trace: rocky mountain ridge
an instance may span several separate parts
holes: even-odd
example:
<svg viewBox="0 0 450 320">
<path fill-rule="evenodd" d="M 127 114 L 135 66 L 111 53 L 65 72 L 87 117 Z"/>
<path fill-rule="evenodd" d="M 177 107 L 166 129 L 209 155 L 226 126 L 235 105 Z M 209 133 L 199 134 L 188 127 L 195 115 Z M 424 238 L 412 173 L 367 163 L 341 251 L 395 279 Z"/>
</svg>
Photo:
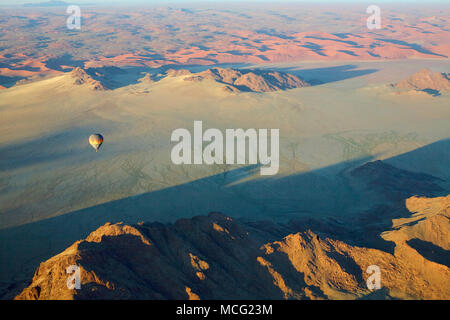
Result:
<svg viewBox="0 0 450 320">
<path fill-rule="evenodd" d="M 235 92 L 243 91 L 258 92 L 269 92 L 303 87 L 310 86 L 307 82 L 292 74 L 274 71 L 258 70 L 240 70 L 228 68 L 213 68 L 197 73 L 183 79 L 187 81 L 202 81 L 207 79 L 226 84 L 226 88 Z"/>
<path fill-rule="evenodd" d="M 412 90 L 425 92 L 434 95 L 439 95 L 443 91 L 450 91 L 450 83 L 449 74 L 444 73 L 434 72 L 426 68 L 395 84 L 394 83 L 394 87 L 398 89 L 408 89 Z"/>
<path fill-rule="evenodd" d="M 61 253 L 42 263 L 36 271 L 31 283 L 16 299 L 363 299 L 367 298 L 388 299 L 448 299 L 450 295 L 450 269 L 443 257 L 432 253 L 432 248 L 448 255 L 450 206 L 450 196 L 434 198 L 412 197 L 406 200 L 406 206 L 413 214 L 406 220 L 393 220 L 393 227 L 382 234 L 382 238 L 394 244 L 393 254 L 379 249 L 355 246 L 309 230 L 296 232 L 292 226 L 273 225 L 268 222 L 250 223 L 238 221 L 219 213 L 179 220 L 173 224 L 141 223 L 132 226 L 121 224 L 106 224 L 93 232 L 85 239 L 78 241 Z M 66 268 L 71 265 L 78 265 L 81 271 L 81 290 L 68 290 Z M 380 267 L 382 288 L 373 292 L 367 289 L 366 282 L 369 276 L 367 268 L 373 265 Z"/>
</svg>

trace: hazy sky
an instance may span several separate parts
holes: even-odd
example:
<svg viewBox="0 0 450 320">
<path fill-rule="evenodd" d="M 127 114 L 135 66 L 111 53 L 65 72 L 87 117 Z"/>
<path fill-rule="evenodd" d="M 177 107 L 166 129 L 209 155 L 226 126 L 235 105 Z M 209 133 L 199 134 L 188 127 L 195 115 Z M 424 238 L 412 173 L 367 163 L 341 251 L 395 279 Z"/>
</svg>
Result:
<svg viewBox="0 0 450 320">
<path fill-rule="evenodd" d="M 246 1 L 238 0 L 169 0 L 72 0 L 74 1 L 69 0 L 65 1 L 69 3 L 81 4 L 85 3 L 94 4 L 124 4 L 133 2 L 134 3 L 163 4 L 178 3 L 201 2 L 273 2 L 275 3 L 280 1 L 274 0 L 244 0 Z M 283 2 L 324 2 L 333 3 L 344 2 L 361 3 L 374 4 L 391 2 L 394 3 L 431 3 L 429 2 L 438 3 L 449 3 L 449 0 L 380 0 L 280 0 Z M 0 0 L 0 4 L 5 5 L 9 5 L 29 3 L 34 3 L 45 2 L 48 0 Z"/>
</svg>

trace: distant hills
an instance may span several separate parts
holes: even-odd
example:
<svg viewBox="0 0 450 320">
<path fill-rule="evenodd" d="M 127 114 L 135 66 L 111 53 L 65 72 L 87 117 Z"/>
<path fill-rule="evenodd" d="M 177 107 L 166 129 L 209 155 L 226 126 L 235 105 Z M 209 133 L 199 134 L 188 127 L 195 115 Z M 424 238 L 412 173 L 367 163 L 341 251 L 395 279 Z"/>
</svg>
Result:
<svg viewBox="0 0 450 320">
<path fill-rule="evenodd" d="M 228 92 L 234 93 L 245 92 L 267 92 L 291 89 L 310 86 L 307 82 L 294 75 L 286 73 L 274 71 L 254 70 L 240 70 L 228 68 L 212 68 L 196 73 L 192 73 L 188 70 L 182 69 L 178 70 L 172 69 L 167 70 L 163 75 L 156 76 L 146 73 L 144 77 L 138 79 L 138 82 L 148 84 L 154 83 L 166 77 L 177 77 L 182 76 L 187 81 L 200 82 L 204 80 L 210 80 L 226 85 L 222 88 Z M 70 76 L 74 80 L 73 84 L 78 85 L 87 85 L 93 90 L 105 90 L 110 89 L 114 86 L 107 84 L 113 82 L 109 77 L 114 77 L 115 73 L 126 72 L 121 69 L 112 67 L 104 68 L 100 68 L 84 69 L 77 67 L 70 72 Z"/>
<path fill-rule="evenodd" d="M 277 7 L 277 14 L 265 7 L 250 6 L 234 12 L 217 8 L 202 9 L 198 8 L 172 8 L 162 4 L 156 8 L 143 6 L 139 7 L 133 6 L 111 10 L 106 6 L 99 6 L 83 13 L 84 20 L 94 32 L 76 32 L 76 38 L 66 38 L 76 31 L 61 32 L 61 18 L 67 14 L 61 9 L 79 0 L 57 0 L 36 2 L 28 0 L 19 19 L 5 11 L 1 18 L 4 28 L 26 36 L 26 42 L 10 33 L 2 36 L 8 45 L 0 50 L 0 58 L 4 67 L 11 66 L 14 73 L 24 72 L 45 73 L 55 65 L 54 57 L 62 53 L 76 60 L 82 60 L 89 68 L 109 65 L 158 67 L 173 65 L 201 65 L 244 64 L 249 65 L 304 61 L 396 60 L 401 59 L 445 59 L 450 55 L 447 40 L 449 36 L 447 13 L 443 13 L 437 8 L 418 9 L 413 6 L 400 13 L 386 8 L 385 35 L 369 34 L 365 24 L 360 21 L 361 12 L 357 5 L 346 10 L 334 10 L 332 20 L 337 23 L 322 23 L 330 20 L 329 13 L 322 6 L 308 5 L 308 9 L 294 4 Z M 31 10 L 34 8 L 57 8 L 54 18 L 49 19 L 43 10 Z M 405 23 L 403 14 L 410 16 L 410 21 Z M 52 59 L 51 63 L 39 65 L 47 59 Z M 287 27 L 291 23 L 297 27 L 293 28 Z M 352 32 L 336 32 L 345 29 Z M 0 74 L 6 75 L 5 71 L 0 70 Z M 197 27 L 201 20 L 202 28 Z M 35 65 L 30 69 L 30 63 Z"/>
<path fill-rule="evenodd" d="M 195 82 L 213 81 L 223 85 L 223 91 L 234 94 L 244 92 L 254 92 L 259 93 L 286 90 L 297 88 L 308 87 L 316 83 L 311 80 L 307 81 L 293 74 L 278 71 L 262 69 L 238 69 L 230 68 L 213 67 L 199 72 L 192 72 L 187 69 L 169 69 L 157 74 L 149 72 L 142 72 L 143 76 L 134 79 L 135 83 L 150 84 L 154 84 L 167 77 L 182 77 L 184 81 Z M 390 87 L 394 89 L 396 94 L 406 93 L 405 94 L 415 93 L 428 94 L 434 96 L 438 96 L 445 92 L 450 92 L 450 79 L 448 73 L 433 72 L 428 67 L 396 83 L 390 84 Z M 73 84 L 87 86 L 96 91 L 108 90 L 112 90 L 120 86 L 114 80 L 117 75 L 122 75 L 127 73 L 126 69 L 113 66 L 105 66 L 103 67 L 92 67 L 88 68 L 76 67 L 69 72 L 71 78 L 74 79 Z M 25 78 L 15 83 L 17 84 L 26 83 L 34 81 L 32 76 L 29 79 Z M 7 89 L 4 87 L 0 86 L 0 90 Z"/>
<path fill-rule="evenodd" d="M 266 92 L 283 90 L 309 86 L 307 82 L 294 75 L 282 72 L 259 70 L 239 70 L 228 68 L 212 68 L 205 71 L 197 73 L 185 78 L 186 81 L 201 81 L 207 79 L 213 80 L 222 83 L 227 84 L 226 90 L 236 92 L 242 91 L 261 92 Z"/>
<path fill-rule="evenodd" d="M 203 71 L 193 72 L 187 69 L 168 69 L 162 73 L 156 74 L 145 72 L 143 78 L 135 79 L 136 83 L 151 84 L 155 84 L 159 81 L 167 77 L 182 77 L 184 81 L 194 82 L 213 81 L 219 84 L 223 84 L 223 90 L 230 93 L 253 92 L 260 93 L 278 91 L 312 86 L 312 84 L 295 75 L 288 73 L 270 70 L 258 69 L 237 69 L 229 68 L 213 67 Z M 450 82 L 449 75 L 445 73 L 434 72 L 428 69 L 424 69 L 390 86 L 396 90 L 396 93 L 404 93 L 419 92 L 437 96 L 444 92 L 450 92 Z M 118 75 L 127 73 L 127 71 L 118 67 L 108 66 L 109 67 L 89 68 L 85 68 L 77 67 L 68 73 L 73 80 L 73 85 L 84 85 L 96 91 L 111 90 L 117 87 L 114 78 Z"/>
</svg>

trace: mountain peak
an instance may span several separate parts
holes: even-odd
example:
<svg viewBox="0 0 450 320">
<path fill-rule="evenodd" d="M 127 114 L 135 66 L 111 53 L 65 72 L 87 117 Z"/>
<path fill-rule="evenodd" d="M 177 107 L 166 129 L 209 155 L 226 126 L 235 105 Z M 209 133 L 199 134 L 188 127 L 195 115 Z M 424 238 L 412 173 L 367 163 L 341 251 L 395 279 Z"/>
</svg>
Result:
<svg viewBox="0 0 450 320">
<path fill-rule="evenodd" d="M 240 70 L 229 68 L 214 67 L 201 72 L 196 73 L 189 77 L 187 77 L 183 80 L 190 81 L 201 81 L 208 79 L 221 83 L 226 84 L 225 90 L 229 92 L 237 92 L 241 91 L 254 92 L 267 92 L 291 89 L 309 86 L 307 82 L 294 75 L 277 71 L 255 70 Z"/>
<path fill-rule="evenodd" d="M 69 73 L 71 78 L 73 79 L 73 84 L 79 86 L 84 85 L 88 87 L 92 90 L 98 91 L 102 91 L 106 90 L 106 88 L 103 84 L 103 83 L 98 80 L 94 79 L 94 77 L 86 72 L 87 71 L 79 67 L 76 67 Z"/>
<path fill-rule="evenodd" d="M 437 91 L 450 91 L 450 81 L 447 74 L 444 73 L 434 72 L 427 68 L 421 70 L 407 78 L 401 81 L 394 85 L 394 87 L 404 89 L 410 89 L 422 91 L 432 90 Z"/>
</svg>

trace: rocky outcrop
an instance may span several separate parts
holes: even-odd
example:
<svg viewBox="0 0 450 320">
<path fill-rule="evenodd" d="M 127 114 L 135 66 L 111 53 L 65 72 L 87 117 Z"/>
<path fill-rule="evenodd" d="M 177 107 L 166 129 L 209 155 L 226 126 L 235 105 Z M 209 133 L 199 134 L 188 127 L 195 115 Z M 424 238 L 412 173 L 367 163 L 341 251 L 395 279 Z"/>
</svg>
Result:
<svg viewBox="0 0 450 320">
<path fill-rule="evenodd" d="M 151 74 L 147 73 L 145 73 L 145 74 L 142 78 L 138 79 L 138 82 L 146 84 L 151 84 L 155 82 L 155 81 L 152 76 Z"/>
<path fill-rule="evenodd" d="M 42 263 L 36 271 L 31 283 L 16 299 L 356 299 L 361 298 L 450 299 L 450 272 L 448 266 L 441 260 L 435 258 L 423 247 L 411 242 L 416 239 L 433 245 L 433 249 L 448 252 L 449 208 L 450 195 L 444 198 L 427 199 L 414 197 L 407 200 L 406 205 L 414 213 L 409 221 L 394 222 L 393 228 L 382 234 L 385 240 L 395 242 L 394 254 L 377 249 L 354 246 L 310 230 L 286 233 L 289 227 L 266 222 L 250 223 L 239 222 L 219 213 L 179 220 L 175 224 L 143 223 L 132 226 L 120 224 L 106 224 L 90 234 L 86 239 L 78 241 L 58 255 Z M 382 289 L 372 293 L 366 286 L 368 266 L 375 266 L 380 268 Z M 81 289 L 68 289 L 66 268 L 71 265 L 77 265 L 81 271 Z M 439 234 L 433 235 L 438 230 Z"/>
<path fill-rule="evenodd" d="M 448 74 L 436 72 L 432 72 L 432 71 L 428 69 L 424 69 L 401 81 L 394 85 L 395 88 L 404 89 L 409 89 L 419 91 L 423 91 L 432 94 L 436 94 L 442 91 L 450 91 L 450 80 Z"/>
<path fill-rule="evenodd" d="M 77 67 L 70 72 L 70 76 L 73 80 L 73 84 L 79 86 L 83 85 L 88 87 L 92 90 L 98 91 L 102 91 L 107 90 L 107 89 L 101 81 L 94 79 L 94 77 L 86 72 L 84 69 Z"/>
<path fill-rule="evenodd" d="M 257 92 L 267 92 L 290 89 L 309 86 L 309 84 L 296 76 L 286 73 L 273 71 L 257 70 L 239 70 L 228 68 L 212 68 L 192 75 L 192 76 L 184 78 L 187 81 L 200 81 L 208 79 L 227 85 L 225 90 L 232 92 L 244 91 Z"/>
<path fill-rule="evenodd" d="M 185 69 L 169 69 L 165 72 L 167 76 L 175 77 L 178 76 L 183 76 L 192 74 L 189 70 Z"/>
</svg>

